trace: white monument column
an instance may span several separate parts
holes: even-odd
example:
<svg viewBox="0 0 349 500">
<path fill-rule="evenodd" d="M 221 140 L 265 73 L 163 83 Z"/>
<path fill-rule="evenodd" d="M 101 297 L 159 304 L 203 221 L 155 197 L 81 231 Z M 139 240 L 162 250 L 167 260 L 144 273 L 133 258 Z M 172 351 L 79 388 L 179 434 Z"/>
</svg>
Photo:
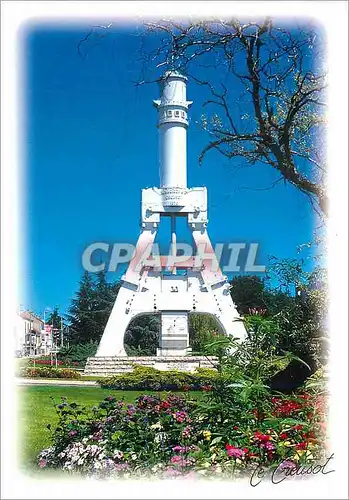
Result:
<svg viewBox="0 0 349 500">
<path fill-rule="evenodd" d="M 246 331 L 230 295 L 228 280 L 220 270 L 207 230 L 207 189 L 203 187 L 187 188 L 187 146 L 188 110 L 193 101 L 187 101 L 186 92 L 187 78 L 176 71 L 167 71 L 160 80 L 160 99 L 153 101 L 158 111 L 159 161 L 160 186 L 142 190 L 141 213 L 141 230 L 137 243 L 135 253 L 122 280 L 121 287 L 104 332 L 95 358 L 90 358 L 87 370 L 93 370 L 94 363 L 98 368 L 101 358 L 110 360 L 111 366 L 116 362 L 114 357 L 125 356 L 124 335 L 132 319 L 143 314 L 161 314 L 161 330 L 157 355 L 161 360 L 165 356 L 185 356 L 190 354 L 188 324 L 188 317 L 191 312 L 208 314 L 212 315 L 225 333 L 241 339 L 246 338 Z M 180 216 L 186 218 L 192 234 L 194 248 L 205 257 L 200 261 L 191 256 L 181 256 L 176 262 L 177 252 L 176 218 Z M 154 243 L 159 225 L 163 217 L 171 217 L 171 232 L 168 239 L 170 248 L 168 255 L 157 258 L 148 255 Z"/>
<path fill-rule="evenodd" d="M 187 193 L 187 136 L 188 120 L 187 111 L 192 102 L 186 100 L 186 88 L 187 78 L 176 71 L 167 71 L 160 80 L 160 99 L 153 101 L 158 110 L 159 150 L 159 166 L 160 186 L 164 198 L 170 199 L 177 195 L 177 204 L 183 195 Z M 188 311 L 162 311 L 161 316 L 161 331 L 157 356 L 166 356 L 185 355 L 190 352 L 189 344 Z M 171 211 L 171 255 L 176 256 L 176 211 Z M 183 280 L 179 277 L 174 282 L 177 273 L 175 265 L 172 270 L 172 290 L 178 290 L 178 283 Z"/>
<path fill-rule="evenodd" d="M 160 81 L 160 86 L 161 96 L 159 100 L 155 100 L 154 103 L 158 110 L 159 148 L 159 162 L 160 184 L 160 188 L 187 187 L 187 134 L 188 122 L 187 111 L 192 102 L 186 100 L 186 86 L 187 78 L 177 72 L 166 72 Z"/>
</svg>

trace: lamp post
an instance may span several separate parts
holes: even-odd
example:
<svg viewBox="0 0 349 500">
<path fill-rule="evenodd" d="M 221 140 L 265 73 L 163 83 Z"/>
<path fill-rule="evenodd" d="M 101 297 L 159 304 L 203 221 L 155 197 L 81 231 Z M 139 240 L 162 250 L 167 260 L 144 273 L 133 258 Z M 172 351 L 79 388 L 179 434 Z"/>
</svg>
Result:
<svg viewBox="0 0 349 500">
<path fill-rule="evenodd" d="M 53 308 L 47 307 L 44 310 L 44 331 L 46 335 L 46 312 L 51 312 Z M 50 351 L 51 363 L 51 367 L 52 365 L 52 357 L 53 339 L 53 329 L 51 325 L 51 347 Z"/>
</svg>

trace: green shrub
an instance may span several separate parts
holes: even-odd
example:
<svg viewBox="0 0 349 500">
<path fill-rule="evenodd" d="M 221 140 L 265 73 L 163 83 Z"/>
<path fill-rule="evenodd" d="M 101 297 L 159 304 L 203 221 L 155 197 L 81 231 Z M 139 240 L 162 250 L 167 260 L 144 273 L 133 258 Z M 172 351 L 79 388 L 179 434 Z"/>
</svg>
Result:
<svg viewBox="0 0 349 500">
<path fill-rule="evenodd" d="M 36 367 L 28 367 L 21 368 L 20 373 L 20 377 L 31 378 L 52 378 L 75 379 L 81 379 L 81 374 L 77 371 L 70 369 L 66 368 Z"/>
<path fill-rule="evenodd" d="M 85 365 L 88 357 L 92 357 L 96 354 L 98 346 L 98 342 L 91 341 L 84 343 L 76 344 L 66 347 L 61 348 L 57 355 L 58 359 L 62 360 L 67 364 L 74 363 L 78 363 L 81 365 Z"/>
<path fill-rule="evenodd" d="M 153 368 L 137 365 L 132 372 L 113 376 L 99 380 L 99 382 L 102 387 L 121 390 L 157 390 L 155 391 L 166 390 L 178 391 L 187 390 L 198 390 L 204 387 L 210 386 L 214 381 L 217 376 L 216 370 L 198 368 L 194 373 L 177 371 L 177 370 L 160 371 Z"/>
</svg>

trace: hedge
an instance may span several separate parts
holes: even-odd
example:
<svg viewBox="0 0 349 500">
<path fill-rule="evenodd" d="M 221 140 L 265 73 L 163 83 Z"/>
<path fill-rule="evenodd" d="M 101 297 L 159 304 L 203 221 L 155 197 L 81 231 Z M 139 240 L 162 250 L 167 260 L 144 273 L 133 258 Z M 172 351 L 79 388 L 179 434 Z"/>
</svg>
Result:
<svg viewBox="0 0 349 500">
<path fill-rule="evenodd" d="M 154 390 L 158 391 L 163 390 L 179 391 L 188 390 L 199 390 L 204 389 L 209 390 L 211 386 L 218 374 L 216 370 L 204 368 L 199 368 L 194 372 L 183 372 L 175 370 L 163 371 L 157 370 L 151 367 L 147 367 L 136 365 L 133 372 L 107 377 L 97 381 L 102 387 L 110 389 L 127 390 Z"/>
<path fill-rule="evenodd" d="M 53 378 L 76 379 L 81 379 L 81 374 L 77 371 L 72 369 L 66 368 L 41 367 L 28 367 L 21 368 L 20 373 L 20 377 L 31 378 Z"/>
</svg>

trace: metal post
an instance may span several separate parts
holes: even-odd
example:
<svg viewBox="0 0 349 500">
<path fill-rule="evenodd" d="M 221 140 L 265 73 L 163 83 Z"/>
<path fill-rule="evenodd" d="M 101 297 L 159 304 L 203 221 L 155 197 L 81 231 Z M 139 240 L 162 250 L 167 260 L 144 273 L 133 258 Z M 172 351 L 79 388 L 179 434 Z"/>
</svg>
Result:
<svg viewBox="0 0 349 500">
<path fill-rule="evenodd" d="M 63 320 L 61 316 L 61 339 L 60 346 L 62 349 L 63 345 Z"/>
</svg>

